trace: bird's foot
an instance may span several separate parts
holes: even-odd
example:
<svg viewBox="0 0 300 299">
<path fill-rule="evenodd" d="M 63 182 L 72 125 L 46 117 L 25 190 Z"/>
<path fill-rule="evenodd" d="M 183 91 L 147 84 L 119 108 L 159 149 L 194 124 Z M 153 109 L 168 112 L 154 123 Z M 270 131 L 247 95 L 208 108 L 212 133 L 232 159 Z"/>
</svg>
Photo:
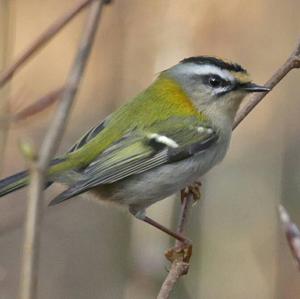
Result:
<svg viewBox="0 0 300 299">
<path fill-rule="evenodd" d="M 184 262 L 189 263 L 192 253 L 192 244 L 190 241 L 186 240 L 186 242 L 181 242 L 173 247 L 168 249 L 165 253 L 165 257 L 171 262 L 173 263 L 175 260 Z"/>
<path fill-rule="evenodd" d="M 183 190 L 183 195 L 185 198 L 188 194 L 192 194 L 194 202 L 196 203 L 197 202 L 201 199 L 201 191 L 200 191 L 202 184 L 200 181 L 196 181 L 190 185 Z"/>
</svg>

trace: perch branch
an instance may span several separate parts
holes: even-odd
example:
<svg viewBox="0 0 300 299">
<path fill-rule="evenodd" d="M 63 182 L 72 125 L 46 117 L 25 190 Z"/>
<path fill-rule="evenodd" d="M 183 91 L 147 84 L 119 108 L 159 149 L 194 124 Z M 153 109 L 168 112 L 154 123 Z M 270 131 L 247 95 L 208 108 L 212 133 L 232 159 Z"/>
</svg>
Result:
<svg viewBox="0 0 300 299">
<path fill-rule="evenodd" d="M 189 262 L 183 262 L 179 254 L 178 258 L 173 261 L 169 272 L 166 278 L 163 283 L 158 296 L 157 299 L 167 299 L 170 295 L 180 277 L 186 274 L 189 268 Z M 265 86 L 272 89 L 292 70 L 296 68 L 300 68 L 300 39 L 294 51 L 290 55 L 288 59 L 283 64 L 272 76 L 266 83 Z M 262 93 L 260 94 L 254 94 L 243 108 L 239 111 L 237 115 L 233 127 L 233 131 L 246 117 L 262 100 L 268 93 Z M 187 196 L 184 200 L 183 195 L 183 190 L 181 193 L 182 204 L 181 202 L 181 213 L 179 217 L 179 223 L 178 230 L 181 234 L 186 224 L 187 220 L 187 213 L 191 206 L 193 200 L 193 196 Z M 299 259 L 300 257 L 300 251 L 297 252 Z M 300 241 L 300 237 L 296 239 L 298 243 Z M 176 240 L 175 246 L 179 244 Z M 294 249 L 292 249 L 293 254 L 295 254 Z M 185 271 L 181 270 L 185 268 Z M 298 249 L 300 250 L 300 245 Z"/>
<path fill-rule="evenodd" d="M 175 285 L 181 276 L 185 275 L 188 271 L 189 265 L 190 264 L 182 261 L 174 261 L 171 266 L 170 270 L 164 282 L 163 283 L 159 293 L 157 299 L 166 299 L 170 297 L 170 294 L 172 290 L 173 290 Z"/>
<path fill-rule="evenodd" d="M 49 42 L 51 38 L 52 38 L 80 12 L 89 4 L 93 1 L 91 0 L 83 0 L 78 3 L 62 16 L 58 19 L 52 24 L 39 36 L 32 42 L 24 52 L 20 54 L 20 56 L 16 58 L 14 62 L 5 70 L 1 72 L 0 77 L 0 88 L 9 80 L 13 77 L 17 70 L 19 70 L 28 59 L 35 53 Z"/>
<path fill-rule="evenodd" d="M 157 299 L 165 299 L 169 298 L 171 293 L 180 277 L 188 273 L 189 267 L 189 258 L 191 254 L 191 251 L 185 252 L 180 252 L 180 249 L 177 254 L 177 252 L 175 252 L 176 259 L 172 263 L 171 267 L 167 276 L 164 281 L 158 294 Z M 188 217 L 188 213 L 192 205 L 193 199 L 193 195 L 185 190 L 181 190 L 181 209 L 179 217 L 177 229 L 177 233 L 183 234 L 185 229 Z M 175 244 L 175 248 L 171 248 L 171 255 L 174 255 L 174 251 L 180 246 L 180 242 L 176 240 Z M 191 250 L 191 246 L 187 249 Z"/>
<path fill-rule="evenodd" d="M 300 39 L 295 49 L 288 58 L 272 76 L 265 84 L 266 87 L 273 89 L 290 71 L 296 68 L 300 68 Z M 239 111 L 234 122 L 233 129 L 235 129 L 248 114 L 258 105 L 267 94 L 268 93 L 258 93 L 252 95 L 245 106 Z"/>
<path fill-rule="evenodd" d="M 281 205 L 279 205 L 279 215 L 283 228 L 285 232 L 286 239 L 292 254 L 297 264 L 299 269 L 300 269 L 300 232 L 298 228 L 295 223 L 292 222 L 288 213 L 285 208 Z"/>
<path fill-rule="evenodd" d="M 67 122 L 68 115 L 70 114 L 71 107 L 75 97 L 87 62 L 97 29 L 104 1 L 96 0 L 93 3 L 79 47 L 62 95 L 62 99 L 58 107 L 57 112 L 42 144 L 37 160 L 32 162 L 31 173 L 31 181 L 29 189 L 28 208 L 26 220 L 22 267 L 22 273 L 20 283 L 20 299 L 35 299 L 36 295 L 38 271 L 38 258 L 43 201 L 43 191 L 46 181 L 47 169 L 50 162 L 57 149 Z"/>
</svg>

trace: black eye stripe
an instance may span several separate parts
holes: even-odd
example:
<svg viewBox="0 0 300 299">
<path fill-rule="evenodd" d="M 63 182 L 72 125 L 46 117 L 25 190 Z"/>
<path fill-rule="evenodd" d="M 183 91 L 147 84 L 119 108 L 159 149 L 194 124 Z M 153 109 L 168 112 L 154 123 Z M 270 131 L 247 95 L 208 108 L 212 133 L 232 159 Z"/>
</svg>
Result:
<svg viewBox="0 0 300 299">
<path fill-rule="evenodd" d="M 213 88 L 217 88 L 230 86 L 231 84 L 231 82 L 226 80 L 222 78 L 218 75 L 214 74 L 209 74 L 207 75 L 202 75 L 202 80 L 204 84 Z"/>
<path fill-rule="evenodd" d="M 214 73 L 209 73 L 211 74 L 194 74 L 192 75 L 192 79 L 198 82 L 200 81 L 206 86 L 216 91 L 217 91 L 218 88 L 222 88 L 224 90 L 220 90 L 217 94 L 219 96 L 231 91 L 235 89 L 236 85 L 237 84 L 233 82 L 225 79 L 218 75 Z"/>
</svg>

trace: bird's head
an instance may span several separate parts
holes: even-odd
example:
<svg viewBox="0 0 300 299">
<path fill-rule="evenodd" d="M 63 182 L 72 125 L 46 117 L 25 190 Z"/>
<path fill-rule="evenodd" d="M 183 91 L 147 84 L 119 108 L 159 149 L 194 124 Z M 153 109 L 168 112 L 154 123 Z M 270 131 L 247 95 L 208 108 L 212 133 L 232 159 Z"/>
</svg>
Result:
<svg viewBox="0 0 300 299">
<path fill-rule="evenodd" d="M 191 99 L 196 107 L 200 110 L 216 116 L 217 118 L 221 114 L 230 116 L 233 119 L 242 100 L 247 94 L 254 92 L 268 92 L 269 88 L 255 84 L 251 80 L 250 76 L 244 68 L 237 64 L 224 61 L 215 57 L 203 56 L 185 58 L 181 62 L 163 72 L 178 83 Z"/>
</svg>

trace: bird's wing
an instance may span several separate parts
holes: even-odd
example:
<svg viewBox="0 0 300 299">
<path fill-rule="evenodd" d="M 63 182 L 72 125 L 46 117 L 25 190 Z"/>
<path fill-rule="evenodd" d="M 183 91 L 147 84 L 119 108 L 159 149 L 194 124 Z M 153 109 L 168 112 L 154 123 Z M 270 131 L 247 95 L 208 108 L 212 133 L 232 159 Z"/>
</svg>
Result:
<svg viewBox="0 0 300 299">
<path fill-rule="evenodd" d="M 142 133 L 134 131 L 127 135 L 104 151 L 98 158 L 82 171 L 82 179 L 73 185 L 54 200 L 51 204 L 55 204 L 86 191 L 101 184 L 107 184 L 116 182 L 132 175 L 138 174 L 164 164 L 173 163 L 190 157 L 197 153 L 206 150 L 217 141 L 218 135 L 212 128 L 198 123 L 172 122 L 164 121 L 151 128 L 155 133 L 150 132 Z"/>
<path fill-rule="evenodd" d="M 82 147 L 99 134 L 105 127 L 105 125 L 107 120 L 105 120 L 93 127 L 82 136 L 68 151 L 68 153 L 73 152 L 81 148 Z"/>
</svg>

